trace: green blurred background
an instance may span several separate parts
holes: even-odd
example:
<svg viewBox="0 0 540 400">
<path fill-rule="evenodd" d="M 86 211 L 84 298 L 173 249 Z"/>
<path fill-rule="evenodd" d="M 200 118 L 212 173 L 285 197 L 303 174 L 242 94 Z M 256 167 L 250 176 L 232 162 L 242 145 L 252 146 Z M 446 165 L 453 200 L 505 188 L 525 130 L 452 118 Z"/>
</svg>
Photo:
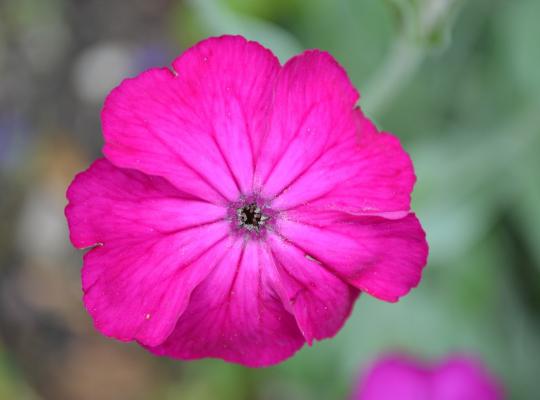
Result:
<svg viewBox="0 0 540 400">
<path fill-rule="evenodd" d="M 153 0 L 0 0 L 0 399 L 136 400 L 141 399 L 308 400 L 346 399 L 359 372 L 377 355 L 397 349 L 433 361 L 450 352 L 476 353 L 503 382 L 511 399 L 537 399 L 540 388 L 540 27 L 540 0 Z M 362 95 L 360 104 L 381 129 L 397 134 L 415 162 L 418 180 L 412 204 L 424 224 L 432 250 L 421 286 L 397 304 L 387 304 L 362 295 L 347 325 L 336 337 L 303 349 L 292 359 L 269 369 L 253 370 L 215 360 L 178 362 L 154 357 L 135 345 L 115 342 L 97 335 L 82 307 L 79 274 L 82 254 L 70 248 L 63 214 L 64 192 L 73 175 L 100 154 L 101 141 L 99 114 L 104 97 L 121 79 L 153 66 L 168 65 L 175 56 L 202 38 L 225 33 L 240 33 L 271 48 L 283 61 L 306 48 L 319 48 L 330 51 L 347 70 Z"/>
</svg>

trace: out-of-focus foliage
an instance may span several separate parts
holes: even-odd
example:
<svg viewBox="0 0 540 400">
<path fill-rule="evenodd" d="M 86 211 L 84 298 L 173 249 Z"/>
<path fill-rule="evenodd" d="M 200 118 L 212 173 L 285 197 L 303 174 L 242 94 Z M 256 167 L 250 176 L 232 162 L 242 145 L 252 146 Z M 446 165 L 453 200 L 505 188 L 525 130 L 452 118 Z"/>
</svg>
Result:
<svg viewBox="0 0 540 400">
<path fill-rule="evenodd" d="M 217 399 L 232 400 L 345 399 L 359 370 L 380 352 L 397 349 L 429 359 L 454 351 L 476 353 L 502 379 L 512 400 L 537 398 L 540 366 L 540 67 L 540 2 L 536 0 L 184 0 L 112 0 L 76 1 L 4 0 L 0 2 L 0 284 L 0 399 Z M 263 370 L 252 370 L 213 359 L 186 363 L 155 358 L 136 346 L 114 342 L 96 335 L 82 307 L 78 271 L 81 255 L 70 248 L 63 216 L 64 191 L 73 174 L 98 155 L 101 144 L 99 113 L 104 96 L 119 80 L 151 66 L 167 64 L 186 47 L 207 36 L 237 32 L 271 47 L 282 61 L 308 47 L 329 50 L 347 70 L 362 94 L 360 104 L 382 129 L 397 134 L 415 162 L 418 180 L 412 202 L 425 226 L 431 247 L 430 260 L 421 285 L 398 304 L 386 304 L 362 295 L 346 327 L 333 339 L 314 344 L 283 364 Z"/>
</svg>

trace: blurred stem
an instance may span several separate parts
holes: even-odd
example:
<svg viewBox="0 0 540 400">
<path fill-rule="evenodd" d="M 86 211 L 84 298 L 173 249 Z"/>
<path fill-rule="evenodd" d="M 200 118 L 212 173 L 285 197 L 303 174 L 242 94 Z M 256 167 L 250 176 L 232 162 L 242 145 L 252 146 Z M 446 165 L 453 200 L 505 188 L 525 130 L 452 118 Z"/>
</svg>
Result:
<svg viewBox="0 0 540 400">
<path fill-rule="evenodd" d="M 452 15 L 464 0 L 422 0 L 419 5 L 414 5 L 411 0 L 388 0 L 390 5 L 394 6 L 397 11 L 401 21 L 400 27 L 395 39 L 382 65 L 369 80 L 364 91 L 366 101 L 363 103 L 363 107 L 370 116 L 379 116 L 412 78 L 433 46 L 429 46 L 429 40 L 437 31 L 448 29 Z"/>
<path fill-rule="evenodd" d="M 362 97 L 366 99 L 363 103 L 363 107 L 368 115 L 372 116 L 376 116 L 381 114 L 392 99 L 396 97 L 397 95 L 414 75 L 422 61 L 424 56 L 424 49 L 404 38 L 398 37 L 393 44 L 383 64 L 370 79 L 367 84 Z"/>
</svg>

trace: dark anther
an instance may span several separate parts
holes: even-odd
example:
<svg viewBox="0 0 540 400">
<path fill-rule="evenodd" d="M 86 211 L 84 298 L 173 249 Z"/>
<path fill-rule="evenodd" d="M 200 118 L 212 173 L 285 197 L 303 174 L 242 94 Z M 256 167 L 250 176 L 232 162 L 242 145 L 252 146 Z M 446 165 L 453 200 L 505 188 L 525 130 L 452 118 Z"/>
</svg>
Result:
<svg viewBox="0 0 540 400">
<path fill-rule="evenodd" d="M 261 226 L 263 226 L 268 218 L 268 216 L 264 215 L 258 205 L 254 203 L 252 203 L 237 209 L 238 220 L 238 224 L 240 227 L 244 227 L 249 230 L 254 230 L 258 231 Z"/>
</svg>

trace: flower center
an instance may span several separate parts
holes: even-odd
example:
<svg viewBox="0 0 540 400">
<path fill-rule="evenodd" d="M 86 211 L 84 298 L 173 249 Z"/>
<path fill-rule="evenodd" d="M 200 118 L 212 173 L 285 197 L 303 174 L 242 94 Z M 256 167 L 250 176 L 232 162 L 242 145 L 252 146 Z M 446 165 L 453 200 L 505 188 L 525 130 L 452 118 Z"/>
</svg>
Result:
<svg viewBox="0 0 540 400">
<path fill-rule="evenodd" d="M 259 206 L 255 203 L 250 203 L 238 208 L 237 209 L 237 220 L 239 228 L 244 228 L 249 231 L 253 231 L 258 232 L 266 223 L 270 216 L 264 214 Z"/>
<path fill-rule="evenodd" d="M 260 197 L 256 194 L 249 194 L 245 195 L 241 195 L 238 200 L 230 203 L 227 210 L 227 219 L 230 223 L 231 233 L 242 237 L 246 239 L 260 240 L 265 238 L 268 232 L 275 230 L 275 225 L 279 218 L 279 213 L 271 208 L 271 203 L 265 199 Z"/>
</svg>

